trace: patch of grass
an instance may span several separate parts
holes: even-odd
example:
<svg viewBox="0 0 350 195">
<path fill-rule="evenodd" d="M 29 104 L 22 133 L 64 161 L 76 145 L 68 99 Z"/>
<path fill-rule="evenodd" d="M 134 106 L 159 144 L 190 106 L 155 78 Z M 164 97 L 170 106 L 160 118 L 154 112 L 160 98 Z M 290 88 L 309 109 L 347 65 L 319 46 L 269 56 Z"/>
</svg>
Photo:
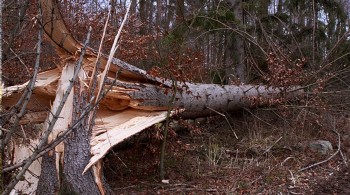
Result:
<svg viewBox="0 0 350 195">
<path fill-rule="evenodd" d="M 220 144 L 215 138 L 211 137 L 210 136 L 209 143 L 207 148 L 207 152 L 206 157 L 208 162 L 210 166 L 214 166 L 215 167 L 219 165 L 221 160 L 222 160 L 223 154 L 223 149 L 220 145 Z"/>
<path fill-rule="evenodd" d="M 162 184 L 157 178 L 159 156 L 158 149 L 160 144 L 153 139 L 144 139 L 140 142 L 135 137 L 135 142 L 118 151 L 118 158 L 110 156 L 109 169 L 115 172 L 109 180 L 118 193 L 127 193 L 132 192 L 154 194 L 158 193 L 165 194 L 172 194 L 179 192 L 204 194 L 214 192 L 220 194 L 274 194 L 274 192 L 282 192 L 286 195 L 291 190 L 295 193 L 301 193 L 309 186 L 305 185 L 314 179 L 315 173 L 322 175 L 323 171 L 310 174 L 298 173 L 300 167 L 319 161 L 316 157 L 304 148 L 310 140 L 315 139 L 312 128 L 304 127 L 301 134 L 295 125 L 298 121 L 298 117 L 285 117 L 283 121 L 276 111 L 256 110 L 242 116 L 230 116 L 230 123 L 237 133 L 239 140 L 234 137 L 230 128 L 218 117 L 209 118 L 206 122 L 201 124 L 201 133 L 192 133 L 188 128 L 184 128 L 170 139 L 166 152 L 166 174 L 170 184 Z M 318 136 L 334 143 L 336 139 L 331 131 L 319 130 Z M 338 127 L 339 131 L 350 136 L 348 130 Z M 121 164 L 121 160 L 126 164 L 129 171 Z M 344 154 L 349 156 L 344 144 Z M 327 122 L 321 121 L 324 126 L 323 128 L 327 127 Z M 114 175 L 122 172 L 122 176 Z M 142 147 L 136 143 L 143 143 Z M 327 166 L 320 169 L 328 169 Z"/>
</svg>

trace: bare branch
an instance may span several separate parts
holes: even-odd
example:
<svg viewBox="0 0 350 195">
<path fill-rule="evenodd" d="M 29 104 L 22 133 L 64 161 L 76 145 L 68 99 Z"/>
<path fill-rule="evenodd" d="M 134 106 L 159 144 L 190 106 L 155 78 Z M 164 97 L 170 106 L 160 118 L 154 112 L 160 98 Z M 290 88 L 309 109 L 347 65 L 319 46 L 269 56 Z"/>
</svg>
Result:
<svg viewBox="0 0 350 195">
<path fill-rule="evenodd" d="M 14 117 L 14 122 L 9 131 L 6 135 L 5 139 L 0 142 L 0 150 L 1 152 L 4 148 L 4 147 L 9 141 L 17 127 L 20 119 L 23 117 L 26 111 L 27 104 L 29 103 L 35 84 L 39 70 L 41 53 L 42 38 L 43 34 L 43 31 L 40 27 L 38 34 L 37 53 L 33 76 L 27 86 L 25 91 L 15 107 L 16 108 L 12 110 L 13 113 L 8 116 L 12 116 L 12 114 L 15 114 Z M 17 111 L 16 107 L 20 105 L 22 104 L 22 106 L 17 115 L 15 113 Z M 22 103 L 23 100 L 23 105 Z"/>
<path fill-rule="evenodd" d="M 47 129 L 43 134 L 40 139 L 36 149 L 33 152 L 31 156 L 30 156 L 21 170 L 9 184 L 5 189 L 3 193 L 1 194 L 9 194 L 15 185 L 19 182 L 21 177 L 22 177 L 33 162 L 41 149 L 47 144 L 48 138 L 53 129 L 54 126 L 57 121 L 62 110 L 74 85 L 74 81 L 77 79 L 79 71 L 81 67 L 85 53 L 87 45 L 90 39 L 90 36 L 92 28 L 90 26 L 87 36 L 86 40 L 82 49 L 81 50 L 81 54 L 78 62 L 76 66 L 72 80 L 71 79 L 70 84 L 64 94 L 61 102 L 58 108 L 51 121 L 49 121 L 49 125 Z M 41 33 L 43 32 L 42 28 L 40 28 Z M 39 13 L 41 13 L 41 10 L 39 10 Z"/>
<path fill-rule="evenodd" d="M 337 134 L 338 138 L 338 148 L 336 152 L 334 153 L 328 158 L 324 160 L 313 164 L 303 168 L 299 170 L 299 172 L 304 171 L 306 170 L 314 167 L 327 162 L 333 158 L 335 156 L 341 151 L 341 139 L 340 135 L 336 129 L 334 128 L 332 131 Z"/>
</svg>

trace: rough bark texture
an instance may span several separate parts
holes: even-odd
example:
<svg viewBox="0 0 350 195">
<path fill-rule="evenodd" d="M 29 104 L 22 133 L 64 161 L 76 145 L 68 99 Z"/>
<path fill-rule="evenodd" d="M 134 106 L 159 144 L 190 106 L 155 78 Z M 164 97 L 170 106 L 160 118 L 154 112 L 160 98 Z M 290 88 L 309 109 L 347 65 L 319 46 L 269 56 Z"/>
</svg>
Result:
<svg viewBox="0 0 350 195">
<path fill-rule="evenodd" d="M 87 118 L 86 116 L 78 127 L 74 129 L 71 135 L 64 143 L 65 147 L 64 158 L 64 166 L 63 171 L 64 185 L 67 185 L 67 189 L 72 191 L 69 193 L 86 194 L 92 194 L 90 195 L 100 194 L 99 190 L 94 180 L 93 173 L 91 169 L 86 172 L 82 174 L 86 165 L 88 164 L 90 157 L 90 139 L 91 133 L 89 129 L 89 125 L 87 123 Z M 74 96 L 73 123 L 78 120 L 85 107 L 87 103 L 87 93 L 80 85 L 78 81 L 74 88 Z"/>
<path fill-rule="evenodd" d="M 244 42 L 242 37 L 238 34 L 231 32 L 227 35 L 227 48 L 225 53 L 226 63 L 226 84 L 230 84 L 237 79 L 242 83 L 247 83 L 246 70 L 246 66 L 244 60 L 245 56 L 244 51 Z M 235 19 L 235 26 L 234 28 L 240 27 L 243 22 L 243 15 L 242 0 L 229 0 L 230 5 L 232 8 L 234 13 Z"/>
<path fill-rule="evenodd" d="M 212 110 L 221 111 L 231 111 L 239 109 L 243 107 L 248 107 L 265 105 L 269 102 L 273 104 L 273 100 L 282 98 L 293 99 L 300 97 L 304 92 L 297 87 L 293 87 L 288 90 L 281 88 L 253 85 L 232 85 L 200 84 L 188 83 L 184 84 L 178 83 L 178 87 L 187 88 L 182 93 L 178 92 L 176 95 L 174 105 L 173 103 L 174 109 L 184 109 L 184 112 L 180 115 L 183 117 L 196 117 L 207 116 L 212 113 Z M 125 102 L 125 106 L 131 107 L 144 110 L 166 110 L 173 93 L 169 88 L 148 84 L 117 82 L 116 85 L 109 94 L 111 98 L 116 97 L 122 98 L 121 93 L 129 95 L 130 99 Z M 254 101 L 258 98 L 270 101 Z M 125 97 L 124 100 L 128 100 Z"/>
<path fill-rule="evenodd" d="M 36 194 L 39 195 L 46 195 L 58 193 L 60 184 L 59 183 L 59 177 L 56 170 L 56 154 L 54 153 L 50 155 L 49 154 L 45 154 L 42 159 L 41 170 L 41 172 L 38 183 L 39 183 Z"/>
<path fill-rule="evenodd" d="M 114 58 L 108 73 L 107 86 L 113 84 L 112 89 L 101 102 L 97 113 L 99 120 L 94 124 L 89 115 L 83 118 L 79 126 L 75 128 L 64 142 L 64 146 L 57 146 L 54 150 L 64 152 L 62 167 L 62 182 L 65 193 L 92 194 L 104 193 L 101 180 L 101 165 L 99 161 L 114 145 L 152 125 L 165 119 L 171 97 L 173 97 L 172 81 L 150 76 L 145 71 Z M 220 111 L 231 111 L 239 108 L 264 104 L 264 102 L 253 102 L 254 98 L 261 97 L 270 100 L 281 97 L 290 98 L 302 95 L 303 91 L 296 88 L 289 90 L 263 86 L 241 85 L 237 86 L 233 85 L 225 86 L 209 84 L 177 83 L 178 91 L 184 90 L 176 94 L 173 110 L 184 109 L 183 116 L 201 116 Z M 74 93 L 66 108 L 62 111 L 63 115 L 59 117 L 70 122 L 63 124 L 63 120 L 53 130 L 49 140 L 53 140 L 59 135 L 67 130 L 71 124 L 78 120 L 90 99 L 88 98 L 97 94 L 87 94 L 91 90 L 84 83 L 89 83 L 90 78 L 83 77 L 90 74 L 94 67 L 97 55 L 95 51 L 89 48 L 85 54 L 82 70 L 86 74 L 81 74 L 75 84 Z M 50 0 L 42 0 L 44 27 L 46 34 L 60 50 L 62 59 L 74 58 L 81 52 L 82 44 L 75 40 L 66 27 L 57 7 L 56 1 Z M 66 69 L 67 64 L 61 64 L 65 66 L 40 74 L 35 90 L 37 96 L 41 95 L 43 104 L 50 105 L 53 97 L 56 97 L 52 110 L 59 101 L 65 83 L 69 83 L 70 74 L 74 71 L 70 63 L 70 69 Z M 23 91 L 25 84 L 5 89 L 5 97 L 4 101 L 13 104 L 18 97 L 17 93 Z M 53 166 L 53 160 L 47 156 L 44 163 L 41 181 L 51 178 L 49 167 Z M 55 180 L 46 183 L 47 189 L 39 189 L 44 192 L 53 192 Z M 100 72 L 104 70 L 107 60 L 106 56 L 102 54 Z M 67 78 L 67 82 L 58 82 L 58 78 L 62 79 Z M 116 82 L 112 81 L 118 71 L 118 78 Z M 56 159 L 56 170 L 60 170 Z M 89 167 L 94 167 L 94 173 Z M 167 14 L 175 14 L 170 12 Z"/>
<path fill-rule="evenodd" d="M 3 57 L 2 42 L 2 32 L 3 34 L 2 27 L 2 17 L 3 1 L 0 1 L 0 75 L 3 73 L 1 73 Z M 3 176 L 2 172 L 3 162 L 3 152 L 0 152 L 0 173 L 1 171 L 0 178 L 0 191 L 3 191 Z M 3 137 L 3 133 L 4 134 L 2 130 L 0 130 L 0 146 L 4 145 L 3 144 L 2 141 Z M 2 85 L 1 76 L 0 79 L 0 89 L 2 92 Z M 2 100 L 2 93 L 0 96 L 0 103 Z M 2 120 L 0 118 L 0 124 L 2 124 Z M 1 105 L 0 106 L 0 110 L 2 110 Z"/>
</svg>

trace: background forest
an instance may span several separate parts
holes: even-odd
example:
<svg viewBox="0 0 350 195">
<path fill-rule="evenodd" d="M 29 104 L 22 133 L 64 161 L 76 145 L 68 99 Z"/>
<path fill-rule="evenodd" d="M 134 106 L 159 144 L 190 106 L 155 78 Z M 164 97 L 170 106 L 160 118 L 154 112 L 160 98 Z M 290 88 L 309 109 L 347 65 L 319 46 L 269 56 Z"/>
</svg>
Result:
<svg viewBox="0 0 350 195">
<path fill-rule="evenodd" d="M 103 32 L 103 26 L 110 8 L 111 16 L 105 41 L 104 53 L 108 53 L 127 8 L 131 4 L 130 17 L 122 33 L 121 44 L 115 56 L 142 69 L 147 70 L 150 74 L 180 81 L 223 84 L 260 84 L 287 87 L 298 85 L 305 87 L 306 97 L 299 102 L 282 102 L 276 106 L 265 108 L 248 109 L 232 114 L 226 112 L 224 116 L 215 116 L 205 119 L 174 122 L 168 146 L 167 176 L 172 183 L 165 187 L 161 184 L 154 184 L 157 173 L 159 150 L 161 139 L 160 130 L 155 127 L 140 136 L 120 145 L 107 156 L 105 164 L 106 176 L 114 191 L 121 193 L 131 191 L 143 193 L 151 192 L 170 193 L 177 191 L 186 191 L 204 193 L 233 193 L 302 192 L 319 188 L 317 183 L 322 182 L 348 163 L 346 155 L 350 155 L 349 109 L 350 99 L 350 1 L 346 0 L 195 0 L 59 0 L 62 14 L 73 35 L 80 41 L 84 40 L 89 27 L 93 29 L 90 47 L 97 49 Z M 22 83 L 31 77 L 36 55 L 38 27 L 35 18 L 37 14 L 37 0 L 4 0 L 2 12 L 2 81 L 6 87 Z M 328 157 L 308 150 L 310 141 L 318 139 L 327 140 L 332 143 L 337 156 L 322 164 L 321 168 L 298 172 L 301 168 L 320 162 Z M 43 44 L 40 71 L 51 69 L 60 64 L 60 60 L 54 49 L 47 40 Z M 238 133 L 239 140 L 235 139 L 232 130 Z M 146 163 L 137 165 L 141 158 Z"/>
<path fill-rule="evenodd" d="M 156 66 L 162 68 L 168 66 L 180 70 L 184 80 L 191 80 L 199 82 L 226 83 L 232 82 L 255 83 L 272 82 L 268 75 L 283 78 L 282 74 L 291 69 L 289 73 L 283 76 L 295 73 L 295 67 L 300 67 L 302 71 L 299 84 L 314 84 L 319 79 L 332 79 L 340 85 L 345 85 L 347 72 L 348 48 L 348 11 L 349 1 L 304 1 L 296 0 L 286 1 L 282 0 L 244 1 L 188 1 L 183 0 L 153 1 L 106 1 L 100 0 L 92 1 L 82 0 L 80 1 L 64 1 L 60 3 L 66 21 L 71 28 L 72 32 L 79 40 L 83 40 L 89 26 L 93 27 L 93 41 L 90 47 L 97 48 L 109 6 L 111 6 L 112 17 L 109 24 L 107 44 L 111 44 L 111 38 L 119 27 L 127 5 L 131 3 L 131 16 L 127 27 L 124 31 L 123 46 L 117 55 L 122 59 L 132 64 L 149 70 Z M 6 85 L 13 85 L 23 79 L 30 77 L 31 60 L 35 46 L 37 28 L 33 22 L 36 14 L 36 2 L 28 0 L 22 1 L 4 1 L 3 20 L 4 35 L 3 66 L 3 80 Z M 45 62 L 41 68 L 46 69 L 56 65 L 55 51 L 45 44 Z M 23 68 L 27 69 L 16 74 L 11 74 L 18 68 Z M 273 84 L 283 85 L 283 82 Z M 19 78 L 12 78 L 17 74 Z"/>
</svg>

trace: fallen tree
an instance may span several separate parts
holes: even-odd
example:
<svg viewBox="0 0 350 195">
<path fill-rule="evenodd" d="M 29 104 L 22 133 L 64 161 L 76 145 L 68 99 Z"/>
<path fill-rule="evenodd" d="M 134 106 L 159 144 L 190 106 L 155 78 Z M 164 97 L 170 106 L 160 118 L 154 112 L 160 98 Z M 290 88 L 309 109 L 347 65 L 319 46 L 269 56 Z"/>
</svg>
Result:
<svg viewBox="0 0 350 195">
<path fill-rule="evenodd" d="M 41 0 L 42 16 L 41 25 L 46 35 L 56 47 L 63 62 L 57 68 L 38 74 L 35 85 L 32 90 L 32 95 L 26 106 L 27 113 L 17 121 L 9 117 L 7 124 L 20 125 L 39 123 L 44 123 L 43 128 L 33 133 L 36 135 L 30 138 L 30 144 L 33 150 L 28 150 L 18 139 L 14 139 L 12 162 L 4 171 L 10 171 L 23 166 L 24 181 L 19 181 L 21 176 L 14 178 L 10 184 L 16 185 L 15 190 L 30 194 L 38 190 L 37 194 L 52 194 L 64 189 L 70 191 L 81 194 L 102 194 L 106 193 L 102 179 L 101 160 L 112 147 L 129 137 L 167 118 L 169 106 L 172 114 L 181 117 L 200 117 L 209 115 L 216 112 L 231 111 L 245 107 L 268 105 L 280 99 L 294 99 L 303 95 L 303 90 L 298 87 L 282 88 L 254 85 L 230 85 L 200 84 L 181 82 L 152 76 L 145 71 L 113 57 L 113 55 L 107 56 L 87 47 L 88 37 L 85 44 L 78 42 L 69 32 L 59 11 L 56 1 L 52 0 Z M 9 110 L 18 103 L 30 82 L 5 88 L 2 101 L 5 108 Z M 266 101 L 255 101 L 262 98 Z M 41 166 L 36 163 L 39 159 Z M 39 175 L 40 179 L 32 175 Z M 115 45 L 112 50 L 116 49 Z"/>
</svg>

